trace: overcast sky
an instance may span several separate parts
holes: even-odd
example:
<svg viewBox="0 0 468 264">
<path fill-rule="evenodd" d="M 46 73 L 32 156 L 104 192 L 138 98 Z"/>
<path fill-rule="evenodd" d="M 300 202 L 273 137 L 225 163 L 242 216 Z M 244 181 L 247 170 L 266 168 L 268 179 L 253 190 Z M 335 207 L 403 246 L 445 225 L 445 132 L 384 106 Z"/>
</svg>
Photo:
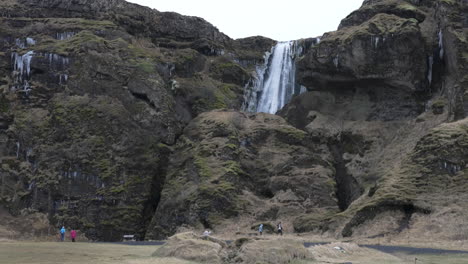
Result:
<svg viewBox="0 0 468 264">
<path fill-rule="evenodd" d="M 326 32 L 336 30 L 341 20 L 361 6 L 363 0 L 223 0 L 127 0 L 127 1 L 154 8 L 160 11 L 171 11 L 186 15 L 201 17 L 217 27 L 222 32 L 234 39 L 259 35 L 282 41 L 319 36 Z"/>
</svg>

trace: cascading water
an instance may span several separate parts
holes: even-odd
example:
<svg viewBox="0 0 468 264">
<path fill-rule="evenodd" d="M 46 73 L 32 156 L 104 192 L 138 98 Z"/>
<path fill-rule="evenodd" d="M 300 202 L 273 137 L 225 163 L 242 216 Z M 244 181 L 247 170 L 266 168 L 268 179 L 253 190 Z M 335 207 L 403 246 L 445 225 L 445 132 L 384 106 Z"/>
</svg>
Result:
<svg viewBox="0 0 468 264">
<path fill-rule="evenodd" d="M 305 91 L 305 88 L 296 84 L 295 75 L 296 66 L 295 65 L 295 58 L 303 52 L 303 48 L 297 45 L 297 41 L 291 41 L 287 42 L 280 42 L 272 48 L 272 52 L 267 52 L 264 57 L 265 61 L 264 65 L 256 67 L 257 78 L 247 85 L 252 87 L 252 89 L 246 89 L 245 102 L 243 107 L 245 111 L 254 112 L 264 112 L 274 114 L 284 106 L 291 99 L 294 94 L 298 94 Z"/>
</svg>

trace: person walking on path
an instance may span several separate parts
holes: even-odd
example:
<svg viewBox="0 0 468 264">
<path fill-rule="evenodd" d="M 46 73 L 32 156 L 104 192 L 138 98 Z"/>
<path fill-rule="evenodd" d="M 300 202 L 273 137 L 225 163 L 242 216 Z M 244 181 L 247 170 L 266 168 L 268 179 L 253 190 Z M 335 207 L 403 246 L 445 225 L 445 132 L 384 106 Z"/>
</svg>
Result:
<svg viewBox="0 0 468 264">
<path fill-rule="evenodd" d="M 283 229 L 282 224 L 280 221 L 277 226 L 277 230 L 278 234 L 280 234 L 282 237 L 283 233 Z"/>
<path fill-rule="evenodd" d="M 263 231 L 263 224 L 260 224 L 258 230 L 260 235 L 262 235 Z"/>
<path fill-rule="evenodd" d="M 72 242 L 75 242 L 77 232 L 75 231 L 77 230 L 72 229 L 70 235 L 71 233 L 71 238 Z"/>
<path fill-rule="evenodd" d="M 65 238 L 65 236 L 66 230 L 64 226 L 62 226 L 61 230 L 60 228 L 61 241 L 63 242 Z"/>
</svg>

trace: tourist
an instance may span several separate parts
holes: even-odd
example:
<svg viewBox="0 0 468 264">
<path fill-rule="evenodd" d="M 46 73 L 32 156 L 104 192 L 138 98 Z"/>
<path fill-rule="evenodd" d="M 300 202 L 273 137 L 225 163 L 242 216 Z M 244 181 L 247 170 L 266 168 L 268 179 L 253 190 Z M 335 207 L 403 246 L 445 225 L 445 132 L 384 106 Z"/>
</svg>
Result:
<svg viewBox="0 0 468 264">
<path fill-rule="evenodd" d="M 66 230 L 64 226 L 63 225 L 60 231 L 61 239 L 62 243 L 63 242 L 65 238 L 65 236 Z"/>
<path fill-rule="evenodd" d="M 282 224 L 280 221 L 277 226 L 277 230 L 278 234 L 280 234 L 282 237 L 283 233 L 283 229 Z"/>
<path fill-rule="evenodd" d="M 72 242 L 75 242 L 77 232 L 75 231 L 77 230 L 72 229 L 70 235 L 71 233 L 71 238 Z"/>
<path fill-rule="evenodd" d="M 260 235 L 262 235 L 263 231 L 263 224 L 260 224 L 258 230 Z"/>
</svg>

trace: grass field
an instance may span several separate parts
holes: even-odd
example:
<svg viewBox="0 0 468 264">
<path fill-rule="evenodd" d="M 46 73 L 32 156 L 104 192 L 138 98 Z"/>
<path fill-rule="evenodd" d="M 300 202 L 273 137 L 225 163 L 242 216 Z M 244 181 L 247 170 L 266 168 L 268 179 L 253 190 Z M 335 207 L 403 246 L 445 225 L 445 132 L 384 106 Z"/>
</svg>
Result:
<svg viewBox="0 0 468 264">
<path fill-rule="evenodd" d="M 169 258 L 153 258 L 149 256 L 157 249 L 157 246 L 132 246 L 108 244 L 89 243 L 53 242 L 18 242 L 0 242 L 0 264 L 75 264 L 79 263 L 112 264 L 118 263 L 133 264 L 190 264 L 191 262 Z"/>
<path fill-rule="evenodd" d="M 73 264 L 82 263 L 105 264 L 112 264 L 120 263 L 127 264 L 194 264 L 196 263 L 173 258 L 156 258 L 150 256 L 159 246 L 132 246 L 100 243 L 42 242 L 34 242 L 12 241 L 10 242 L 0 242 L 0 264 Z M 468 264 L 468 255 L 418 255 L 396 254 L 392 255 L 354 245 L 347 246 L 347 252 L 340 252 L 335 250 L 331 247 L 323 246 L 310 249 L 318 261 L 294 261 L 290 264 L 309 264 L 342 263 L 350 262 L 354 264 L 411 264 L 415 263 L 420 264 Z"/>
</svg>

